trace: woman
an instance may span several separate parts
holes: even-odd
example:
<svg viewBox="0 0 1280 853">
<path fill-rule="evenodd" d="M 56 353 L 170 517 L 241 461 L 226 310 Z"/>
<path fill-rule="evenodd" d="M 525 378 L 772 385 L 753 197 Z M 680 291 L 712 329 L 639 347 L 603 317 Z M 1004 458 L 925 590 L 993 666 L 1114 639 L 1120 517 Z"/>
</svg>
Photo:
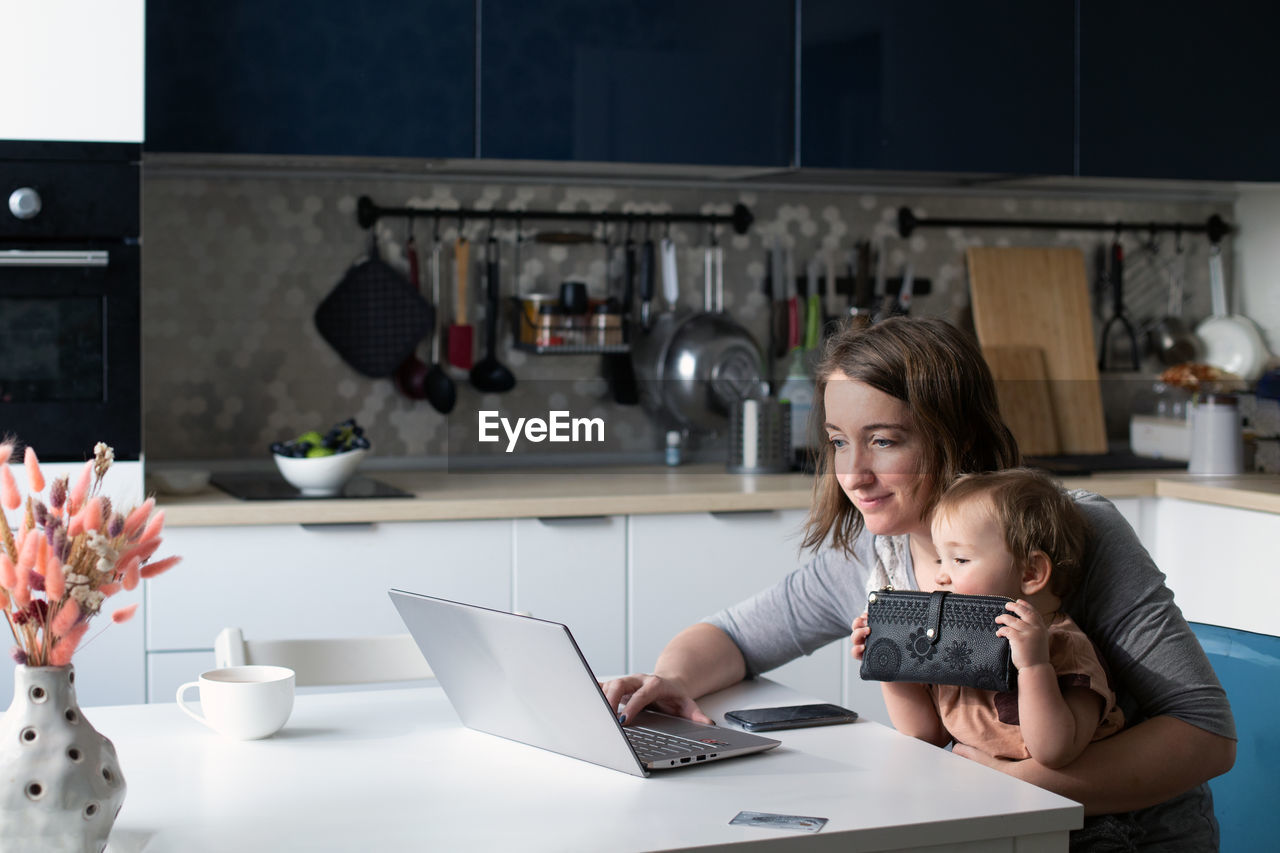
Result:
<svg viewBox="0 0 1280 853">
<path fill-rule="evenodd" d="M 815 416 L 826 432 L 803 546 L 815 549 L 815 558 L 771 588 L 679 633 L 660 654 L 652 674 L 625 676 L 604 685 L 606 697 L 628 719 L 649 705 L 707 723 L 696 698 L 773 668 L 849 634 L 851 624 L 865 610 L 866 590 L 888 584 L 900 588 L 932 590 L 937 554 L 930 540 L 931 513 L 940 495 L 958 474 L 1012 467 L 1021 463 L 1015 440 L 999 416 L 992 377 L 973 340 L 939 319 L 893 318 L 862 331 L 847 329 L 832 337 L 817 372 Z M 1001 761 L 962 744 L 953 751 L 1085 804 L 1086 815 L 1135 811 L 1133 849 L 1217 850 L 1217 829 L 1205 781 L 1230 769 L 1235 755 L 1234 726 L 1224 693 L 1152 561 L 1121 514 L 1107 500 L 1081 491 L 1074 496 L 1092 531 L 1083 580 L 1065 610 L 1099 644 L 1114 677 L 1129 728 L 1089 746 L 1075 762 L 1054 771 L 1033 761 Z"/>
</svg>

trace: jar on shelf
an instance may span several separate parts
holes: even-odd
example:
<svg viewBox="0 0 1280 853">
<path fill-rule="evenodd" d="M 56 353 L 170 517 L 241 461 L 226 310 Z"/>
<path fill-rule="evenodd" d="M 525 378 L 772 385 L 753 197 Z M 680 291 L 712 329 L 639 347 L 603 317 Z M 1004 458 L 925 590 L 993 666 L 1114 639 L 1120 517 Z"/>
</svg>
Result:
<svg viewBox="0 0 1280 853">
<path fill-rule="evenodd" d="M 558 298 L 553 295 L 533 293 L 520 297 L 519 302 L 520 306 L 519 339 L 521 343 L 532 344 L 537 343 L 540 313 L 543 306 L 556 304 Z"/>
<path fill-rule="evenodd" d="M 566 341 L 563 331 L 563 315 L 559 306 L 554 304 L 542 304 L 539 309 L 535 340 L 535 344 L 543 347 L 564 345 Z"/>
<path fill-rule="evenodd" d="M 588 343 L 601 346 L 615 346 L 623 343 L 621 314 L 611 311 L 609 305 L 602 303 L 597 308 L 596 312 L 592 315 Z"/>
</svg>

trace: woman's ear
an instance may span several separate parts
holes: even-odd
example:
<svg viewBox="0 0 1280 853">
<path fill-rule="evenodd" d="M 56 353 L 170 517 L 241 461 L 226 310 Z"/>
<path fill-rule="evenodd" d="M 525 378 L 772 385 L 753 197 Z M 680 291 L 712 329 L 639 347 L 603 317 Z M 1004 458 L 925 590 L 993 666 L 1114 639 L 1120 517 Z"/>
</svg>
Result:
<svg viewBox="0 0 1280 853">
<path fill-rule="evenodd" d="M 1047 554 L 1038 550 L 1031 553 L 1023 568 L 1021 578 L 1021 590 L 1024 595 L 1032 595 L 1048 587 L 1052 573 L 1052 564 Z"/>
</svg>

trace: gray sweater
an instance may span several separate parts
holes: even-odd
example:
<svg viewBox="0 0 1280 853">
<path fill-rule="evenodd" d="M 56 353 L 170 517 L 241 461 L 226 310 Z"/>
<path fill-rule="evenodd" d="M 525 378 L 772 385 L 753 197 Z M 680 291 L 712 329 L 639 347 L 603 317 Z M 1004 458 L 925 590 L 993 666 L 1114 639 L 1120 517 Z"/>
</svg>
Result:
<svg viewBox="0 0 1280 853">
<path fill-rule="evenodd" d="M 1072 493 L 1092 529 L 1082 584 L 1064 601 L 1065 609 L 1098 646 L 1110 671 L 1127 726 L 1152 716 L 1169 715 L 1216 734 L 1235 739 L 1235 727 L 1226 696 L 1196 637 L 1190 630 L 1160 572 L 1126 520 L 1108 500 L 1092 493 Z M 852 621 L 865 610 L 865 590 L 879 559 L 872 534 L 864 533 L 855 541 L 852 555 L 826 549 L 772 587 L 705 620 L 726 632 L 743 653 L 749 677 L 760 674 L 836 640 L 849 638 Z M 1196 851 L 1216 849 L 1216 830 L 1207 786 L 1201 786 L 1180 798 L 1135 814 L 1152 849 Z M 908 557 L 906 577 L 915 585 Z"/>
</svg>

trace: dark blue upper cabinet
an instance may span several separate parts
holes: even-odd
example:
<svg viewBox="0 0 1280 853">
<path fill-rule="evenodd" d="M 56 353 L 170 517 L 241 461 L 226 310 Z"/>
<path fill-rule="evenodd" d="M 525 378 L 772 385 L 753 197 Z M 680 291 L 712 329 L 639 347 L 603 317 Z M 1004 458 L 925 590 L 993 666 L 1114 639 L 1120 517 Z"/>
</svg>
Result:
<svg viewBox="0 0 1280 853">
<path fill-rule="evenodd" d="M 147 4 L 146 149 L 152 151 L 414 157 L 469 157 L 474 155 L 475 10 L 474 0 L 396 0 L 369 4 L 326 0 L 277 0 L 267 3 L 236 0 L 194 4 L 185 0 L 150 0 Z"/>
<path fill-rule="evenodd" d="M 801 0 L 801 165 L 811 167 L 929 171 L 1037 174 L 1072 174 L 1074 169 L 1074 2 L 1065 0 L 1010 3 L 1005 0 Z"/>
<path fill-rule="evenodd" d="M 794 0 L 482 0 L 480 32 L 480 156 L 490 158 L 685 164 L 784 166 L 793 162 L 794 114 Z"/>
<path fill-rule="evenodd" d="M 1080 39 L 1080 174 L 1094 176 L 1274 181 L 1280 179 L 1280 77 L 1276 75 L 1275 44 L 1280 28 L 1280 4 L 1227 0 L 1210 5 L 1196 0 L 1172 0 L 1155 5 L 1145 0 L 1114 0 L 1104 3 L 1081 2 Z"/>
</svg>

